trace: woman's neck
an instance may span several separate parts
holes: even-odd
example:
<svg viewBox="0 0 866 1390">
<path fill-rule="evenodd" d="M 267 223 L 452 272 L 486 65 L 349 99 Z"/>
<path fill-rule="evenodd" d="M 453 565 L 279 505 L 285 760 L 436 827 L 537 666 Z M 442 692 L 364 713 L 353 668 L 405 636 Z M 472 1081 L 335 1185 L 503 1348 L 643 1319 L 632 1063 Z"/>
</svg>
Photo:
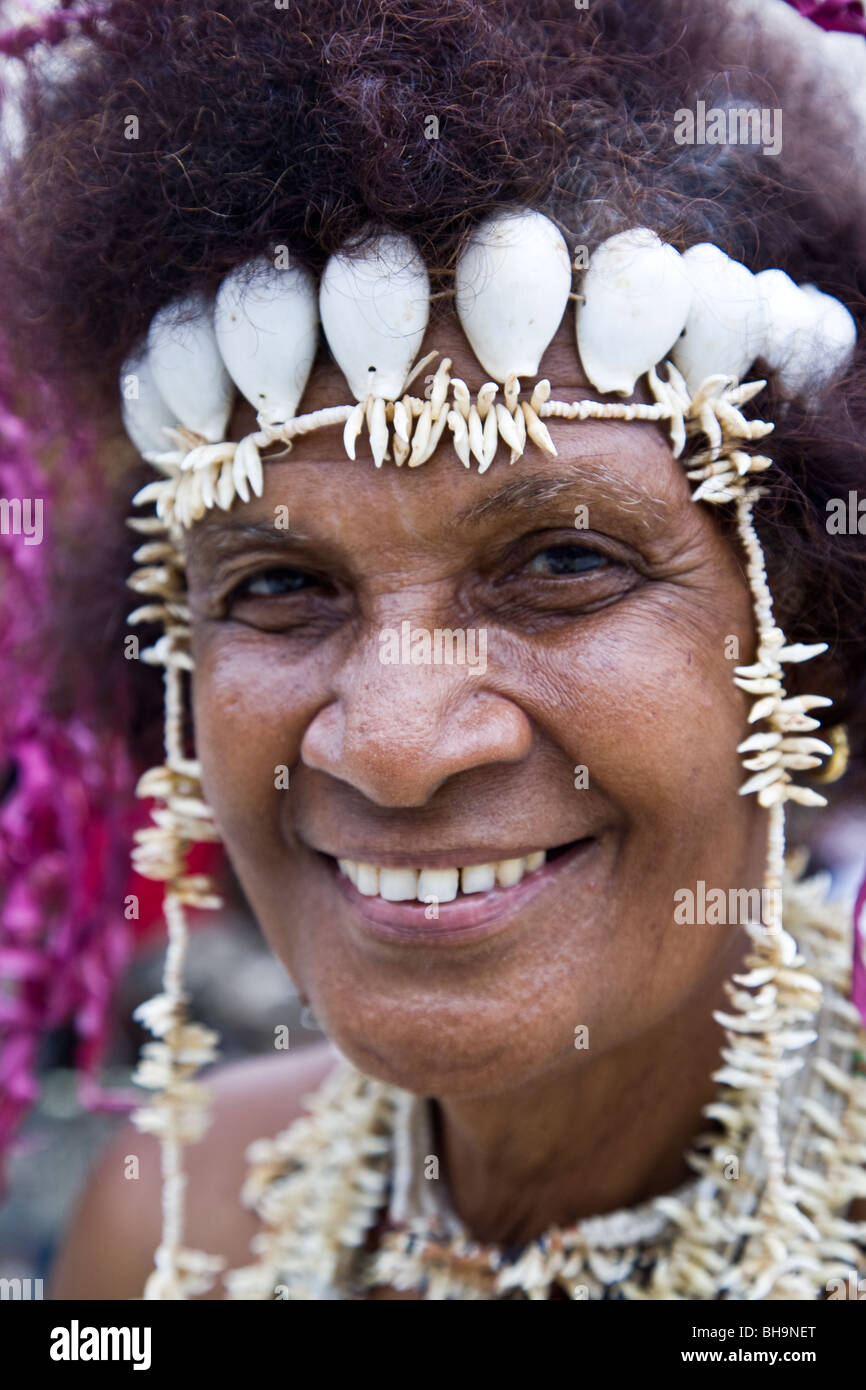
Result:
<svg viewBox="0 0 866 1390">
<path fill-rule="evenodd" d="M 552 1225 L 568 1226 L 582 1218 L 633 1205 L 675 1188 L 693 1175 L 683 1156 L 697 1135 L 711 1128 L 700 1112 L 718 1094 L 711 1073 L 718 1069 L 724 1030 L 712 1018 L 713 1011 L 728 1005 L 722 983 L 740 966 L 748 945 L 738 933 L 723 972 L 672 1018 L 665 1019 L 656 1029 L 596 1058 L 589 1052 L 574 1051 L 554 1073 L 532 1079 L 519 1090 L 481 1099 L 443 1098 L 435 1106 L 435 1139 L 453 1207 L 474 1238 L 502 1246 L 519 1245 L 539 1236 Z"/>
</svg>

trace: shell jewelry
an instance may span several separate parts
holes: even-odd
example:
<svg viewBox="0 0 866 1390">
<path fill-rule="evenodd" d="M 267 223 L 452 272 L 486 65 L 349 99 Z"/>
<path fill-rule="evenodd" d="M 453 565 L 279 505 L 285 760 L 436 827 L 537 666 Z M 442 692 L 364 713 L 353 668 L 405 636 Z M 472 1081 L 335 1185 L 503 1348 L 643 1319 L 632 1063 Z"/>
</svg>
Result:
<svg viewBox="0 0 866 1390">
<path fill-rule="evenodd" d="M 462 465 L 488 470 L 502 438 L 513 464 L 531 444 L 555 456 L 546 418 L 666 421 L 676 459 L 692 439 L 701 449 L 684 463 L 695 500 L 734 507 L 758 629 L 755 661 L 734 671 L 735 684 L 750 697 L 749 732 L 738 746 L 746 776 L 740 791 L 768 809 L 767 924 L 752 926 L 748 971 L 727 985 L 733 1012 L 714 1014 L 726 1031 L 719 1097 L 704 1113 L 724 1128 L 692 1162 L 702 1176 L 688 1191 L 533 1241 L 516 1263 L 473 1244 L 452 1214 L 411 1208 L 405 1193 L 416 1104 L 413 1098 L 342 1065 L 316 1095 L 313 1111 L 276 1140 L 254 1145 L 246 1200 L 257 1205 L 266 1228 L 255 1244 L 261 1263 L 229 1276 L 231 1297 L 328 1297 L 387 1200 L 392 1157 L 397 1167 L 389 1211 L 396 1224 L 359 1282 L 424 1288 L 426 1298 L 548 1297 L 554 1284 L 569 1297 L 726 1298 L 816 1298 L 829 1277 L 863 1267 L 866 1227 L 845 1219 L 847 1204 L 866 1193 L 866 1079 L 851 1062 L 864 1048 L 863 1022 L 849 998 L 851 940 L 838 931 L 814 884 L 785 883 L 785 802 L 825 806 L 825 797 L 793 779 L 834 754 L 811 713 L 831 700 L 786 692 L 785 669 L 826 651 L 826 644 L 790 644 L 776 623 L 752 507 L 761 490 L 751 480 L 772 464 L 752 447 L 774 427 L 742 412 L 767 383 L 742 379 L 758 357 L 775 369 L 781 392 L 796 398 L 844 370 L 856 340 L 854 319 L 840 302 L 773 269 L 756 274 L 707 243 L 680 253 L 644 227 L 623 231 L 597 247 L 584 274 L 575 317 L 576 345 L 586 376 L 600 394 L 622 398 L 645 379 L 654 403 L 553 400 L 545 377 L 522 392 L 521 378 L 533 379 L 571 298 L 571 261 L 560 229 L 538 210 L 518 209 L 490 216 L 474 230 L 455 267 L 455 311 L 488 380 L 474 396 L 442 358 L 422 398 L 409 389 L 437 352 L 418 358 L 428 321 L 430 289 L 426 268 L 410 238 L 386 231 L 356 256 L 332 255 L 317 286 L 304 268 L 253 262 L 226 278 L 213 305 L 194 295 L 159 312 L 143 345 L 122 371 L 123 417 L 129 437 L 160 475 L 133 498 L 154 513 L 129 523 L 143 538 L 131 584 L 146 600 L 129 621 L 160 621 L 165 632 L 143 658 L 165 668 L 165 763 L 144 775 L 137 791 L 162 803 L 133 851 L 137 871 L 164 882 L 169 941 L 162 993 L 135 1012 L 157 1040 L 146 1045 L 135 1080 L 156 1093 L 136 1122 L 161 1138 L 163 1159 L 163 1235 L 144 1297 L 181 1300 L 208 1290 L 222 1262 L 184 1247 L 182 1146 L 199 1138 L 207 1125 L 207 1091 L 193 1077 L 216 1053 L 216 1035 L 190 1022 L 183 984 L 187 906 L 218 907 L 212 885 L 184 868 L 193 842 L 217 837 L 187 743 L 185 683 L 192 668 L 183 533 L 210 510 L 262 495 L 269 449 L 289 452 L 296 436 L 339 424 L 349 459 L 366 429 L 374 464 L 419 467 L 448 431 Z M 355 401 L 296 415 L 318 346 L 319 323 Z M 224 440 L 236 386 L 257 412 L 257 429 L 237 442 Z M 725 1163 L 734 1156 L 750 1180 L 726 1182 Z M 831 1022 L 822 1034 L 813 1027 L 819 1008 Z"/>
<path fill-rule="evenodd" d="M 257 1262 L 225 1275 L 230 1299 L 356 1299 L 375 1286 L 417 1290 L 429 1300 L 526 1299 L 816 1299 L 863 1268 L 866 1225 L 845 1220 L 847 1205 L 866 1191 L 861 1149 L 866 1135 L 866 1068 L 851 1070 L 863 1028 L 857 1011 L 846 997 L 850 984 L 850 945 L 833 909 L 822 905 L 827 881 L 794 882 L 787 880 L 794 938 L 785 933 L 786 966 L 772 973 L 754 955 L 729 989 L 735 1011 L 726 1021 L 738 1044 L 726 1050 L 718 1099 L 704 1110 L 722 1131 L 700 1136 L 688 1158 L 697 1175 L 676 1192 L 627 1209 L 551 1230 L 514 1252 L 474 1242 L 434 1182 L 425 1178 L 425 1158 L 434 1148 L 424 1100 L 360 1074 L 344 1057 L 308 1104 L 309 1114 L 272 1140 L 252 1144 L 243 1201 L 258 1212 L 265 1229 L 252 1243 Z M 819 1037 L 809 1065 L 793 1059 L 780 1066 L 782 1126 L 787 1143 L 792 1206 L 768 1227 L 760 1193 L 766 1177 L 759 1130 L 762 1093 L 751 1043 L 775 1008 L 765 1002 L 775 988 L 776 1027 L 789 1030 L 788 1048 L 804 1047 Z M 386 1225 L 377 1250 L 366 1252 L 365 1238 L 387 1202 Z"/>
</svg>

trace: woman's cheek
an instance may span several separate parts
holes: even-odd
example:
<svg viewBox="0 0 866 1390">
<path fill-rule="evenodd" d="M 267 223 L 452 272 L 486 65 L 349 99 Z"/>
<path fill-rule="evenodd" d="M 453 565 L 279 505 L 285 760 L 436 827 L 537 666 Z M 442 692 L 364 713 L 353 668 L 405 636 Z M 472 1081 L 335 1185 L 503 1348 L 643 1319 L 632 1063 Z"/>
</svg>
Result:
<svg viewBox="0 0 866 1390">
<path fill-rule="evenodd" d="M 298 666 L 289 669 L 270 641 L 261 641 L 261 634 L 249 632 L 194 637 L 193 710 L 196 754 L 201 760 L 203 789 L 219 826 L 231 843 L 254 843 L 278 831 L 282 798 L 290 791 L 291 770 L 296 761 L 306 715 Z"/>
<path fill-rule="evenodd" d="M 585 768 L 584 786 L 595 784 L 637 814 L 649 803 L 656 814 L 680 815 L 691 804 L 698 814 L 727 806 L 736 810 L 736 793 L 743 776 L 735 750 L 746 729 L 746 702 L 732 680 L 735 662 L 725 659 L 722 622 L 691 622 L 685 614 L 660 616 L 648 605 L 635 604 L 629 613 L 622 604 L 607 611 L 574 642 L 543 655 L 533 663 L 534 677 L 526 689 L 527 710 L 553 741 L 573 756 L 575 769 Z M 539 689 L 546 693 L 543 702 L 536 699 Z"/>
</svg>

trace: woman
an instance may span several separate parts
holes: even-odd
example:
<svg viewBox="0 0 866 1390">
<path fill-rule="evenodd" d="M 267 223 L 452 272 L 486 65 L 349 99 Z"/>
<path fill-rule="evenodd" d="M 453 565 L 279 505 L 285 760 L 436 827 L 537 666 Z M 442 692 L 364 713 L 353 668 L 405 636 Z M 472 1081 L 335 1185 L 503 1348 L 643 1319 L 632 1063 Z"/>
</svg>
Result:
<svg viewBox="0 0 866 1390">
<path fill-rule="evenodd" d="M 677 114 L 697 104 L 776 108 L 775 88 L 730 16 L 680 4 L 460 3 L 425 11 L 398 3 L 277 10 L 161 4 L 96 20 L 57 87 L 37 80 L 25 103 L 31 133 L 7 195 L 4 295 L 23 353 L 108 419 L 120 370 L 127 429 L 151 464 L 136 502 L 157 507 L 139 526 L 141 618 L 165 626 L 152 658 L 166 665 L 166 759 L 141 789 L 164 803 L 154 831 L 138 838 L 138 868 L 165 882 L 170 948 L 164 991 L 140 1015 L 155 1036 L 138 1077 L 159 1094 L 139 1123 L 162 1143 L 163 1228 L 156 1141 L 125 1129 L 101 1162 L 59 1264 L 55 1297 L 139 1297 L 159 1244 L 147 1297 L 226 1297 L 217 1266 L 245 1266 L 226 1281 L 231 1297 L 821 1298 L 865 1265 L 863 1025 L 851 1000 L 851 911 L 782 876 L 783 804 L 822 804 L 810 780 L 832 750 L 862 752 L 864 549 L 859 533 L 829 534 L 827 505 L 863 480 L 858 279 L 866 253 L 844 174 L 851 151 L 830 110 L 784 103 L 784 152 L 777 162 L 745 142 L 678 142 Z M 214 1126 L 205 1134 L 194 1070 L 214 1057 L 213 1036 L 190 1022 L 183 989 L 184 908 L 210 900 L 182 866 L 188 844 L 218 833 L 261 929 L 331 1041 L 297 1058 L 258 1059 L 217 1077 Z M 256 1147 L 245 1199 L 258 1202 L 266 1233 L 236 1204 L 248 1142 L 290 1126 L 283 1138 Z M 184 725 L 184 671 L 190 670 L 194 753 Z M 723 323 L 701 348 L 708 303 Z M 284 305 L 264 349 L 266 306 Z M 397 386 L 381 365 L 396 341 Z M 319 1090 L 314 1119 L 301 1120 L 304 1098 Z"/>
</svg>

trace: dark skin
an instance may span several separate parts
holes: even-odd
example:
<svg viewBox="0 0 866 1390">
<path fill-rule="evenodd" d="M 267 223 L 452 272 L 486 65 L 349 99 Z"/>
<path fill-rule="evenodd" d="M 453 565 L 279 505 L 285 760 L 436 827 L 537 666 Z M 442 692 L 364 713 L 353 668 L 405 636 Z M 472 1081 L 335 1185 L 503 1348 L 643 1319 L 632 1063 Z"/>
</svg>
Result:
<svg viewBox="0 0 866 1390">
<path fill-rule="evenodd" d="M 437 1099 L 438 1153 L 455 1207 L 478 1239 L 506 1243 L 667 1190 L 689 1176 L 682 1151 L 705 1126 L 700 1110 L 712 1098 L 722 1032 L 710 1017 L 747 947 L 741 927 L 674 924 L 674 893 L 699 881 L 724 889 L 761 887 L 767 818 L 752 798 L 738 797 L 747 700 L 733 685 L 725 639 L 736 634 L 743 665 L 754 652 L 751 600 L 739 556 L 708 507 L 691 502 L 691 488 L 661 429 L 652 424 L 552 421 L 556 459 L 531 445 L 513 468 L 504 444 L 486 475 L 461 467 L 447 433 L 432 459 L 418 470 L 374 467 L 364 438 L 355 464 L 344 458 L 339 427 L 314 431 L 265 471 L 264 497 L 203 519 L 189 535 L 189 584 L 193 623 L 195 732 L 205 789 L 235 869 L 262 930 L 338 1048 L 369 1074 Z M 438 868 L 524 854 L 583 838 L 594 842 L 490 938 L 446 950 L 386 943 L 365 932 L 324 855 Z M 415 627 L 485 629 L 487 669 L 380 664 L 380 632 L 408 620 Z M 598 395 L 580 376 L 569 314 L 540 366 L 559 400 Z M 429 328 L 424 351 L 436 346 L 474 393 L 486 379 L 454 319 Z M 318 363 L 299 412 L 351 399 L 340 371 Z M 246 409 L 234 420 L 234 438 L 254 427 Z M 275 788 L 275 768 L 290 768 L 290 790 Z M 289 507 L 290 530 L 273 527 L 278 506 Z M 589 508 L 589 527 L 574 529 L 576 505 Z M 574 766 L 588 768 L 589 787 L 574 788 Z M 575 1048 L 575 1028 L 587 1027 L 589 1047 Z"/>
</svg>

